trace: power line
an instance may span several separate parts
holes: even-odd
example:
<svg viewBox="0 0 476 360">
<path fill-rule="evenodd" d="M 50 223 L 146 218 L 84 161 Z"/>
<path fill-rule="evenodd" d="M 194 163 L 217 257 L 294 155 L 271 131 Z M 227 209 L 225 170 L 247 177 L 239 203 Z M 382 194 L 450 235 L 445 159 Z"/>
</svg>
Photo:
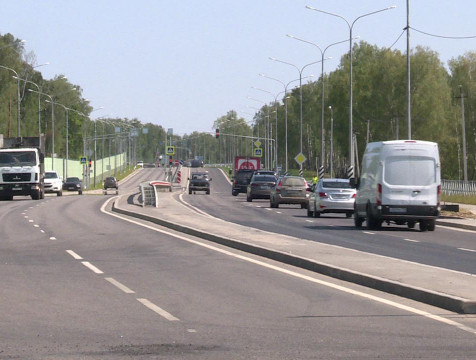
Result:
<svg viewBox="0 0 476 360">
<path fill-rule="evenodd" d="M 450 36 L 438 35 L 429 33 L 416 29 L 413 27 L 410 28 L 413 29 L 413 30 L 426 35 L 434 37 L 449 39 L 471 39 L 476 38 L 476 36 Z"/>
<path fill-rule="evenodd" d="M 405 28 L 402 32 L 394 42 L 389 48 L 390 49 L 392 49 L 394 45 L 398 42 L 404 33 L 405 33 L 406 29 Z"/>
</svg>

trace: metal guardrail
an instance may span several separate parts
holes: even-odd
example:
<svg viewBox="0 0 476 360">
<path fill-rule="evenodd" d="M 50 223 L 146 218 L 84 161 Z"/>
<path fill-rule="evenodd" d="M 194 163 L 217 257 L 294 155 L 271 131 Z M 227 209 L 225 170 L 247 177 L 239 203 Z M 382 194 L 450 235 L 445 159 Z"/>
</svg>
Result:
<svg viewBox="0 0 476 360">
<path fill-rule="evenodd" d="M 442 180 L 441 192 L 446 195 L 471 195 L 476 196 L 476 181 L 468 181 L 468 182 L 457 180 Z"/>
</svg>

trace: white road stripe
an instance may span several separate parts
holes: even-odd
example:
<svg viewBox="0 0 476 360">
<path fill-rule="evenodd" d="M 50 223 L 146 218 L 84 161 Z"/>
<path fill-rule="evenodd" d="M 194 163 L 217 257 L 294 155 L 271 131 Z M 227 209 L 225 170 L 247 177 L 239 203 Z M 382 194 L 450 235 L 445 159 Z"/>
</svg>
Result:
<svg viewBox="0 0 476 360">
<path fill-rule="evenodd" d="M 84 259 L 72 250 L 66 250 L 67 253 L 71 255 L 74 259 L 79 260 L 80 260 Z"/>
<path fill-rule="evenodd" d="M 315 221 L 312 220 L 308 220 L 308 219 L 304 221 L 312 223 Z"/>
<path fill-rule="evenodd" d="M 135 292 L 126 286 L 112 278 L 105 278 L 105 280 L 109 282 L 124 292 L 128 294 L 130 294 L 135 293 Z"/>
<path fill-rule="evenodd" d="M 103 271 L 102 271 L 95 266 L 90 263 L 91 262 L 83 261 L 82 264 L 97 274 L 103 274 Z"/>
<path fill-rule="evenodd" d="M 58 240 L 54 237 L 50 237 L 49 239 L 55 241 L 53 240 Z"/>
<path fill-rule="evenodd" d="M 141 298 L 136 299 L 150 309 L 166 319 L 170 321 L 180 321 L 180 320 L 169 313 L 158 306 L 149 301 L 149 300 Z"/>
<path fill-rule="evenodd" d="M 301 274 L 245 256 L 237 254 L 227 250 L 218 248 L 211 245 L 187 238 L 186 237 L 153 227 L 124 217 L 114 213 L 111 213 L 105 210 L 108 203 L 114 199 L 112 197 L 102 205 L 101 211 L 109 215 L 140 226 L 192 243 L 229 256 L 233 257 L 292 276 L 343 292 L 348 293 L 377 302 L 383 303 L 390 306 L 412 313 L 429 318 L 433 320 L 453 326 L 459 329 L 476 335 L 476 329 L 467 326 L 449 319 L 424 311 L 392 301 L 359 291 L 358 291 L 325 281 Z"/>
<path fill-rule="evenodd" d="M 472 249 L 460 248 L 458 248 L 458 250 L 472 252 L 476 252 L 476 250 Z"/>
<path fill-rule="evenodd" d="M 40 226 L 36 224 L 33 226 L 38 228 Z"/>
<path fill-rule="evenodd" d="M 406 238 L 402 239 L 405 241 L 418 243 L 421 241 Z"/>
<path fill-rule="evenodd" d="M 376 234 L 374 232 L 364 231 L 363 232 L 363 233 L 372 235 Z"/>
</svg>

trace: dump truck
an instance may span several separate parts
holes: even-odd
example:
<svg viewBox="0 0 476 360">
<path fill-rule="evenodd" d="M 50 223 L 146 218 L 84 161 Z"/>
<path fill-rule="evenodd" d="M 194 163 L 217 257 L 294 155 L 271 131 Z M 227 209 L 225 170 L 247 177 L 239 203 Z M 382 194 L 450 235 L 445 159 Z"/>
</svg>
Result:
<svg viewBox="0 0 476 360">
<path fill-rule="evenodd" d="M 38 137 L 11 137 L 5 138 L 0 133 L 0 200 L 12 200 L 14 196 L 31 196 L 32 199 L 37 200 L 44 198 L 44 178 L 45 174 L 44 163 L 44 136 Z"/>
</svg>

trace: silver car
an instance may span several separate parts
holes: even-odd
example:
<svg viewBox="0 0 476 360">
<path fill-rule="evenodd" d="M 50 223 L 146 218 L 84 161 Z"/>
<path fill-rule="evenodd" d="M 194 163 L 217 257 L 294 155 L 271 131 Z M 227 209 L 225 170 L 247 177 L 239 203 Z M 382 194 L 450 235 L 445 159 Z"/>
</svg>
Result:
<svg viewBox="0 0 476 360">
<path fill-rule="evenodd" d="M 319 217 L 323 213 L 345 213 L 347 217 L 351 217 L 354 211 L 354 205 L 356 194 L 356 189 L 352 187 L 348 179 L 320 179 L 316 185 L 314 190 L 310 195 L 307 216 L 312 217 Z"/>
</svg>

